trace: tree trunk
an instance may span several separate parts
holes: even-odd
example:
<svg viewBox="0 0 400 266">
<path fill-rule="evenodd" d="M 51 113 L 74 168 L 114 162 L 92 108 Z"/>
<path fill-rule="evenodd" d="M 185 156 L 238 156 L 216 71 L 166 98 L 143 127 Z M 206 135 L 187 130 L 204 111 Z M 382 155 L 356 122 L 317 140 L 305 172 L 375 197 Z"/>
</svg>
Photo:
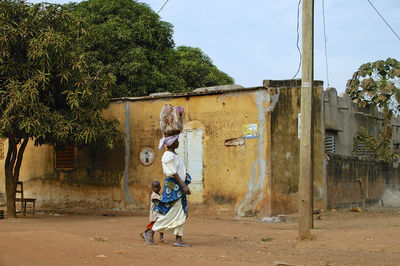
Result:
<svg viewBox="0 0 400 266">
<path fill-rule="evenodd" d="M 9 142 L 7 156 L 5 162 L 5 176 L 6 178 L 5 183 L 7 202 L 7 217 L 12 218 L 16 218 L 16 211 L 15 200 L 17 183 L 19 178 L 20 169 L 24 152 L 28 142 L 28 138 L 24 139 L 23 140 L 18 150 L 17 144 L 21 143 L 21 139 L 16 138 L 12 135 L 8 138 Z"/>
<path fill-rule="evenodd" d="M 7 217 L 10 218 L 16 218 L 16 207 L 15 203 L 16 187 L 16 182 L 14 186 L 13 178 L 11 177 L 7 177 L 6 175 L 6 187 L 7 207 Z"/>
</svg>

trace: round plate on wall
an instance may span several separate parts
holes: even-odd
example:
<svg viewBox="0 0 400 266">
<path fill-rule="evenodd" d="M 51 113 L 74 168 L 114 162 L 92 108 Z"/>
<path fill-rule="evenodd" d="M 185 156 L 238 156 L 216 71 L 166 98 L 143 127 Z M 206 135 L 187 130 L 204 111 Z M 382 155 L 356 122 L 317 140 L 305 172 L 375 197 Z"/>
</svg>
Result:
<svg viewBox="0 0 400 266">
<path fill-rule="evenodd" d="M 148 166 L 152 164 L 154 162 L 155 156 L 154 150 L 150 147 L 143 147 L 140 152 L 139 157 L 140 161 L 143 165 Z"/>
</svg>

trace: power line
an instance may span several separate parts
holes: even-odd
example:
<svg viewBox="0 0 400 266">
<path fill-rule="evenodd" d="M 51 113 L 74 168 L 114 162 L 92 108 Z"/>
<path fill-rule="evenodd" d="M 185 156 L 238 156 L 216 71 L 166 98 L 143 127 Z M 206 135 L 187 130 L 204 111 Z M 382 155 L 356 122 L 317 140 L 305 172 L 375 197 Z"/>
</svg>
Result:
<svg viewBox="0 0 400 266">
<path fill-rule="evenodd" d="M 329 77 L 328 64 L 327 47 L 326 29 L 325 14 L 325 9 L 324 0 L 322 0 L 322 4 L 323 22 L 324 39 L 325 49 L 325 58 L 326 68 L 327 84 L 329 87 Z"/>
<path fill-rule="evenodd" d="M 376 8 L 372 3 L 370 0 L 367 0 L 377 13 L 382 19 L 390 29 L 400 41 L 400 37 L 399 36 L 389 24 L 385 19 L 379 12 Z"/>
<path fill-rule="evenodd" d="M 159 13 L 169 1 L 170 0 L 166 0 L 166 1 L 158 11 L 157 14 L 159 14 Z"/>
<path fill-rule="evenodd" d="M 299 63 L 297 71 L 295 74 L 292 79 L 296 79 L 295 78 L 299 72 L 301 67 L 302 57 L 301 51 L 299 45 L 299 26 L 300 6 L 301 0 L 299 0 L 298 4 L 297 13 L 297 37 L 296 44 L 299 54 Z"/>
</svg>

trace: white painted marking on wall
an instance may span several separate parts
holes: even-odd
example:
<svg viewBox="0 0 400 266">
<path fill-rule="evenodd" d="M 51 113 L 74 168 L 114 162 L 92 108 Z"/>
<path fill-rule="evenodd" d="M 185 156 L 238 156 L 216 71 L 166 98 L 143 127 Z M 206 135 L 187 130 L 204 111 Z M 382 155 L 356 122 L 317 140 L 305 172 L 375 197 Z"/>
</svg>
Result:
<svg viewBox="0 0 400 266">
<path fill-rule="evenodd" d="M 298 139 L 300 139 L 301 135 L 301 113 L 298 113 Z"/>
<path fill-rule="evenodd" d="M 286 171 L 284 171 L 284 174 L 287 179 L 290 179 L 291 177 L 290 172 Z"/>
</svg>

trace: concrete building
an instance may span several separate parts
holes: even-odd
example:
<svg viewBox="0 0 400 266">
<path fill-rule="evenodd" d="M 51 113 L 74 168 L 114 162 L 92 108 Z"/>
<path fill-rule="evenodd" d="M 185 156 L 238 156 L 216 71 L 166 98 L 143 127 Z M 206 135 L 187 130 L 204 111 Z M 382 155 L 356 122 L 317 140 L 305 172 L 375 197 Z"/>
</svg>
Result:
<svg viewBox="0 0 400 266">
<path fill-rule="evenodd" d="M 334 88 L 328 88 L 324 93 L 323 102 L 324 100 L 325 148 L 327 154 L 324 167 L 326 179 L 326 203 L 328 208 L 336 208 L 360 206 L 362 196 L 367 203 L 374 204 L 380 202 L 384 205 L 389 206 L 389 201 L 396 206 L 400 206 L 400 170 L 397 165 L 383 163 L 364 156 L 355 156 L 354 151 L 360 148 L 354 145 L 354 140 L 358 133 L 361 127 L 365 127 L 372 136 L 378 137 L 382 127 L 384 119 L 384 115 L 376 109 L 372 110 L 368 110 L 360 108 L 351 99 L 346 93 L 339 97 Z M 391 119 L 392 129 L 392 142 L 394 150 L 399 150 L 400 138 L 400 119 L 397 115 Z"/>
<path fill-rule="evenodd" d="M 349 156 L 353 154 L 354 146 L 353 148 L 354 139 L 361 127 L 366 128 L 371 135 L 378 137 L 384 120 L 383 114 L 376 109 L 372 111 L 360 108 L 353 102 L 348 94 L 338 95 L 335 88 L 328 88 L 324 93 L 324 112 L 325 134 L 325 138 L 329 147 L 328 152 Z M 391 119 L 393 136 L 393 143 L 396 149 L 400 143 L 400 119 L 397 115 Z"/>
</svg>

